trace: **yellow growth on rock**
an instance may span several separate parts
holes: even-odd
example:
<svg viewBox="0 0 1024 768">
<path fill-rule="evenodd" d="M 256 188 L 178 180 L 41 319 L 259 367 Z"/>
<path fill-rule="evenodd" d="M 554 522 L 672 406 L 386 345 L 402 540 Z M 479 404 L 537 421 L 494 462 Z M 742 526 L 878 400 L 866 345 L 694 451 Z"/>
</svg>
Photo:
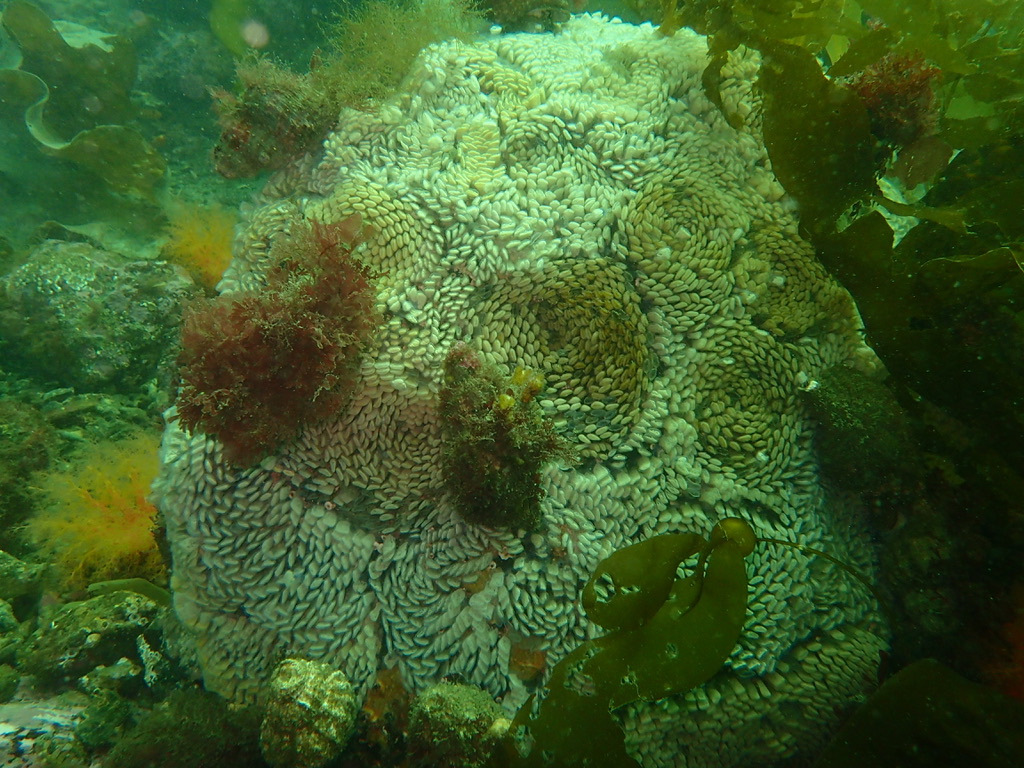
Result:
<svg viewBox="0 0 1024 768">
<path fill-rule="evenodd" d="M 157 511 L 147 498 L 158 464 L 159 435 L 139 430 L 123 440 L 90 444 L 82 449 L 68 469 L 44 473 L 40 478 L 38 512 L 27 523 L 27 533 L 44 553 L 53 558 L 61 587 L 71 590 L 83 588 L 93 581 L 137 577 L 156 582 L 165 582 L 165 568 L 153 534 Z"/>
</svg>

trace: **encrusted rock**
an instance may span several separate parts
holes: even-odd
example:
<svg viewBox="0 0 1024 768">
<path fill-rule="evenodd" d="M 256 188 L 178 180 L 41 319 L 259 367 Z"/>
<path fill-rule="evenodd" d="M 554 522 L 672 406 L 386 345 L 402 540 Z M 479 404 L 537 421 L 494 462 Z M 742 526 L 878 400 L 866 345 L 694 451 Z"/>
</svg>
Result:
<svg viewBox="0 0 1024 768">
<path fill-rule="evenodd" d="M 0 550 L 0 598 L 8 600 L 39 590 L 44 566 L 25 562 L 6 552 Z"/>
<path fill-rule="evenodd" d="M 27 261 L 0 281 L 0 335 L 20 354 L 19 363 L 33 373 L 82 390 L 97 391 L 141 382 L 153 377 L 176 340 L 182 305 L 201 290 L 179 269 L 165 262 L 132 260 L 86 243 L 46 240 L 35 249 Z"/>
<path fill-rule="evenodd" d="M 276 667 L 270 681 L 265 713 L 260 732 L 260 745 L 264 758 L 275 768 L 320 768 L 338 756 L 352 734 L 358 706 L 351 683 L 343 673 L 322 662 L 291 658 L 283 661 Z"/>
<path fill-rule="evenodd" d="M 484 691 L 474 686 L 449 683 L 440 683 L 425 690 L 416 697 L 410 710 L 409 729 L 410 745 L 415 765 L 425 768 L 432 766 L 457 766 L 461 768 L 479 768 L 485 764 L 495 747 L 507 731 L 510 723 L 497 703 Z"/>
<path fill-rule="evenodd" d="M 126 592 L 116 592 L 80 602 L 68 604 L 60 608 L 50 621 L 44 621 L 29 640 L 27 649 L 19 653 L 19 665 L 24 672 L 34 675 L 46 683 L 74 680 L 102 666 L 109 666 L 124 658 L 137 662 L 136 651 L 136 638 L 151 624 L 159 609 L 151 600 Z"/>
<path fill-rule="evenodd" d="M 620 548 L 662 533 L 707 533 L 721 517 L 741 517 L 759 534 L 821 549 L 865 571 L 872 567 L 872 543 L 852 500 L 827 498 L 813 447 L 813 423 L 800 399 L 801 390 L 835 364 L 873 373 L 878 367 L 849 296 L 820 268 L 771 169 L 760 128 L 757 55 L 736 51 L 722 71 L 721 111 L 706 97 L 707 40 L 687 30 L 666 38 L 653 27 L 579 13 L 555 35 L 492 35 L 425 48 L 396 97 L 376 111 L 343 110 L 320 155 L 279 174 L 247 214 L 220 289 L 228 296 L 265 291 L 274 248 L 309 217 L 335 223 L 357 212 L 382 238 L 367 245 L 367 265 L 388 275 L 377 303 L 385 322 L 361 361 L 350 404 L 330 417 L 315 420 L 257 467 L 233 467 L 214 435 L 185 432 L 170 418 L 156 495 L 173 553 L 175 605 L 183 622 L 196 633 L 206 687 L 242 703 L 256 699 L 282 648 L 343 670 L 361 697 L 392 666 L 413 692 L 455 677 L 499 699 L 507 717 L 544 687 L 544 672 L 598 630 L 579 607 L 579 595 L 598 561 Z M 719 767 L 778 762 L 818 743 L 874 677 L 885 636 L 874 599 L 842 570 L 804 550 L 764 545 L 749 556 L 748 622 L 724 669 L 702 688 L 664 702 L 639 702 L 619 710 L 628 750 L 643 766 Z M 441 400 L 445 358 L 461 342 L 509 370 L 528 367 L 545 378 L 535 403 L 580 456 L 578 464 L 539 468 L 539 512 L 530 531 L 466 518 L 446 472 Z M 722 112 L 746 116 L 737 129 Z"/>
</svg>

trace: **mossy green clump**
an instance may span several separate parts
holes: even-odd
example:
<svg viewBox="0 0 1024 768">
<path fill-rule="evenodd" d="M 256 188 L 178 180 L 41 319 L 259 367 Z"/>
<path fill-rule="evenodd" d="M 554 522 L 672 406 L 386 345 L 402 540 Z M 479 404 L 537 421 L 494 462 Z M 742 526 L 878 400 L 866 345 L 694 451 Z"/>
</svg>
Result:
<svg viewBox="0 0 1024 768">
<path fill-rule="evenodd" d="M 331 34 L 336 54 L 326 62 L 323 79 L 338 95 L 338 103 L 359 108 L 370 107 L 394 93 L 421 50 L 430 44 L 451 38 L 467 40 L 484 28 L 483 16 L 472 0 L 371 0 L 364 3 L 349 3 L 341 12 Z"/>
<path fill-rule="evenodd" d="M 254 710 L 229 708 L 228 702 L 213 694 L 194 687 L 174 692 L 125 735 L 103 760 L 106 768 L 256 768 L 265 765 L 258 746 L 259 718 Z"/>
<path fill-rule="evenodd" d="M 254 176 L 263 171 L 279 169 L 302 154 L 315 149 L 335 123 L 342 108 L 374 109 L 395 92 L 421 50 L 429 44 L 453 37 L 467 39 L 482 27 L 483 17 L 470 0 L 375 0 L 345 7 L 329 32 L 330 49 L 315 55 L 309 73 L 294 73 L 267 59 L 246 59 L 238 65 L 239 93 L 214 92 L 222 129 L 221 139 L 214 152 L 217 171 L 229 178 Z M 238 3 L 225 2 L 218 5 L 238 10 Z"/>
<path fill-rule="evenodd" d="M 861 768 L 865 766 L 899 766 L 903 768 L 1008 768 L 1019 765 L 1024 751 L 1024 703 L 1005 696 L 992 689 L 971 682 L 934 660 L 925 659 L 913 663 L 888 680 L 848 721 L 814 764 L 814 768 Z"/>
<path fill-rule="evenodd" d="M 459 343 L 449 353 L 444 364 L 444 381 L 440 396 L 445 482 L 458 511 L 466 520 L 481 525 L 518 530 L 534 530 L 540 524 L 542 497 L 541 472 L 548 464 L 558 459 L 571 460 L 572 453 L 568 442 L 556 432 L 535 398 L 544 388 L 539 374 L 520 368 L 510 375 L 484 359 L 465 344 Z"/>
<path fill-rule="evenodd" d="M 544 763 L 562 766 L 629 766 L 637 764 L 625 751 L 623 731 L 611 714 L 616 709 L 636 701 L 653 701 L 684 692 L 704 683 L 720 670 L 738 640 L 747 612 L 747 577 L 744 559 L 757 543 L 752 528 L 742 520 L 729 518 L 717 524 L 708 540 L 696 534 L 663 534 L 624 548 L 600 563 L 583 591 L 583 604 L 589 617 L 610 632 L 579 646 L 553 668 L 543 700 L 536 706 L 532 696 L 516 715 L 502 757 L 506 766 L 532 766 Z M 681 563 L 694 556 L 698 559 L 689 576 L 677 580 L 676 572 Z"/>
<path fill-rule="evenodd" d="M 882 383 L 853 368 L 837 366 L 824 372 L 806 391 L 806 398 L 816 422 L 815 446 L 824 474 L 845 489 L 860 493 L 877 493 L 899 481 L 898 475 L 913 477 L 922 467 L 911 459 L 919 454 L 910 433 L 909 421 L 891 391 Z"/>
<path fill-rule="evenodd" d="M 75 736 L 88 750 L 92 751 L 109 747 L 115 743 L 125 728 L 131 724 L 134 718 L 134 710 L 131 704 L 114 693 L 105 690 L 95 697 L 85 709 L 74 727 Z"/>
<path fill-rule="evenodd" d="M 486 692 L 474 686 L 452 683 L 441 683 L 431 687 L 417 695 L 410 709 L 409 730 L 410 750 L 414 766 L 429 768 L 442 765 L 463 768 L 480 768 L 485 765 L 497 744 L 505 734 L 508 724 L 501 708 Z"/>
</svg>

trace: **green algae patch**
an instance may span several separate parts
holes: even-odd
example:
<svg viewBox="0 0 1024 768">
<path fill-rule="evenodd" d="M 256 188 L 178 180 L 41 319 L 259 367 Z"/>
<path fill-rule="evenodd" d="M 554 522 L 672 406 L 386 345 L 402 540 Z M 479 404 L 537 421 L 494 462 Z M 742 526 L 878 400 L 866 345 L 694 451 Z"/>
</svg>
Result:
<svg viewBox="0 0 1024 768">
<path fill-rule="evenodd" d="M 814 768 L 854 768 L 897 765 L 907 768 L 930 768 L 934 766 L 970 766 L 974 768 L 992 768 L 1017 765 L 1024 750 L 1024 704 L 964 678 L 931 658 L 912 663 L 886 682 L 844 726 L 814 764 Z"/>
<path fill-rule="evenodd" d="M 214 694 L 193 687 L 174 691 L 120 740 L 103 760 L 108 768 L 208 768 L 213 765 L 222 768 L 239 768 L 265 765 L 259 750 L 259 713 L 252 708 L 242 709 L 229 706 L 227 702 Z"/>
<path fill-rule="evenodd" d="M 528 700 L 512 722 L 502 764 L 512 766 L 550 765 L 569 766 L 631 766 L 637 763 L 626 753 L 623 733 L 612 711 L 636 701 L 653 701 L 684 692 L 704 683 L 721 669 L 740 636 L 747 609 L 747 578 L 744 557 L 752 551 L 756 539 L 748 524 L 732 517 L 716 525 L 709 540 L 695 534 L 663 534 L 621 549 L 600 563 L 584 590 L 583 602 L 590 619 L 610 630 L 608 634 L 582 644 L 554 667 L 542 701 Z M 697 561 L 688 577 L 675 578 L 680 564 L 695 556 Z"/>
</svg>

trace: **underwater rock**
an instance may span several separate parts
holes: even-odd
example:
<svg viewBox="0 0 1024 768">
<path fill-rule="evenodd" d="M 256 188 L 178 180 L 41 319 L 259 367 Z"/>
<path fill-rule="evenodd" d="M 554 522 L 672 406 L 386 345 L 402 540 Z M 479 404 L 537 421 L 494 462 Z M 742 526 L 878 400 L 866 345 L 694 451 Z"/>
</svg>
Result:
<svg viewBox="0 0 1024 768">
<path fill-rule="evenodd" d="M 28 627 L 19 623 L 10 603 L 5 600 L 0 600 L 0 663 L 15 663 L 18 654 L 28 634 Z"/>
<path fill-rule="evenodd" d="M 18 655 L 18 668 L 48 685 L 74 680 L 91 672 L 98 667 L 113 665 L 124 657 L 139 664 L 136 652 L 136 638 L 151 625 L 159 610 L 150 600 L 128 592 L 118 592 L 62 606 L 49 621 L 43 621 L 27 642 L 27 646 Z"/>
<path fill-rule="evenodd" d="M 36 407 L 12 398 L 1 398 L 0 403 L 0 424 L 4 424 L 0 436 L 0 548 L 20 545 L 20 525 L 32 506 L 30 474 L 45 468 L 56 451 L 58 442 L 56 431 L 48 419 Z M 0 558 L 0 599 L 15 596 L 5 591 L 4 562 Z"/>
<path fill-rule="evenodd" d="M 811 410 L 817 420 L 816 445 L 824 473 L 843 487 L 854 492 L 877 493 L 887 486 L 897 485 L 900 481 L 920 474 L 921 466 L 916 445 L 910 432 L 909 421 L 891 391 L 882 383 L 852 368 L 837 366 L 824 372 L 806 391 Z"/>
<path fill-rule="evenodd" d="M 487 761 L 507 730 L 510 722 L 499 705 L 484 691 L 474 686 L 451 683 L 440 683 L 418 694 L 411 705 L 409 720 L 409 736 L 413 765 L 428 768 L 432 766 L 457 766 L 461 768 L 481 768 Z"/>
<path fill-rule="evenodd" d="M 102 391 L 132 386 L 156 376 L 167 361 L 176 339 L 183 305 L 203 292 L 181 269 L 161 261 L 135 261 L 85 243 L 48 240 L 40 244 L 31 254 L 28 261 L 0 280 L 0 337 L 10 345 L 8 350 L 28 372 L 86 391 Z"/>
<path fill-rule="evenodd" d="M 4 551 L 0 551 L 0 599 L 8 600 L 37 591 L 40 587 L 43 574 L 45 567 L 40 564 L 25 562 Z"/>
<path fill-rule="evenodd" d="M 862 768 L 866 766 L 899 766 L 903 768 L 1008 768 L 1019 766 L 1024 750 L 1024 703 L 967 679 L 933 659 L 921 659 L 904 668 L 884 683 L 845 724 L 814 764 L 814 768 Z"/>
<path fill-rule="evenodd" d="M 89 764 L 84 750 L 74 737 L 75 725 L 86 705 L 86 697 L 72 692 L 63 694 L 59 697 L 40 701 L 19 701 L 0 704 L 0 764 L 6 768 L 38 768 L 42 766 L 59 766 L 63 768 L 86 768 Z"/>
<path fill-rule="evenodd" d="M 19 672 L 7 663 L 0 666 L 0 703 L 6 703 L 10 701 L 14 695 L 22 678 Z"/>
<path fill-rule="evenodd" d="M 322 662 L 290 658 L 277 665 L 269 682 L 265 714 L 260 729 L 260 745 L 264 758 L 275 768 L 320 768 L 339 756 L 352 733 L 358 709 L 355 693 L 347 677 L 341 672 Z"/>
<path fill-rule="evenodd" d="M 254 710 L 231 707 L 220 697 L 193 686 L 173 691 L 167 699 L 159 704 L 119 741 L 103 760 L 104 768 L 247 768 L 262 766 L 258 748 L 258 720 Z"/>
</svg>

